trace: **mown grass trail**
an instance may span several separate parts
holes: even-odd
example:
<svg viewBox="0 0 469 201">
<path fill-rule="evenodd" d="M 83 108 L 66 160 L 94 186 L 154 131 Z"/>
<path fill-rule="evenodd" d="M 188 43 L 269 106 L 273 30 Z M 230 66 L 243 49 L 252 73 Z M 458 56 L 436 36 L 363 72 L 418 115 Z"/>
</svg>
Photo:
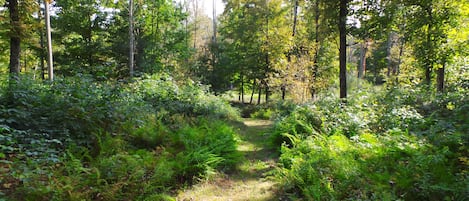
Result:
<svg viewBox="0 0 469 201">
<path fill-rule="evenodd" d="M 224 174 L 219 174 L 212 178 L 202 182 L 190 188 L 180 192 L 177 197 L 177 201 L 247 201 L 266 201 L 275 199 L 275 182 L 268 178 L 270 171 L 274 169 L 277 160 L 277 156 L 274 150 L 269 149 L 268 142 L 268 137 L 267 133 L 272 125 L 272 121 L 252 119 L 247 118 L 234 126 L 238 128 L 240 141 L 238 149 L 244 156 L 243 160 L 233 172 Z"/>
</svg>

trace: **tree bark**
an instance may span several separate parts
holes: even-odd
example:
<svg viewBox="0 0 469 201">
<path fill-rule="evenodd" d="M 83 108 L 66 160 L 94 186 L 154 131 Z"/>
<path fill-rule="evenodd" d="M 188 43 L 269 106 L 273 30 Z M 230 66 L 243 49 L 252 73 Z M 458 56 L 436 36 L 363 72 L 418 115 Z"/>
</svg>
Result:
<svg viewBox="0 0 469 201">
<path fill-rule="evenodd" d="M 269 7 L 268 0 L 266 2 L 267 7 L 266 26 L 266 38 L 267 50 L 265 56 L 265 60 L 266 64 L 265 69 L 265 75 L 266 77 L 268 73 L 270 68 L 270 61 L 269 52 L 270 48 L 269 43 L 270 45 L 269 32 L 269 18 L 270 14 L 269 11 Z M 265 97 L 265 101 L 267 104 L 269 97 L 269 91 L 268 84 L 266 80 L 264 80 L 265 92 L 266 96 Z"/>
<path fill-rule="evenodd" d="M 9 69 L 10 75 L 15 76 L 19 75 L 20 71 L 20 67 L 21 43 L 21 36 L 22 32 L 20 24 L 21 23 L 19 9 L 18 0 L 8 0 L 8 5 L 10 16 L 11 33 L 10 34 L 10 54 Z"/>
<path fill-rule="evenodd" d="M 317 91 L 315 87 L 317 74 L 318 70 L 318 63 L 319 51 L 321 50 L 319 42 L 319 14 L 320 16 L 319 7 L 319 0 L 316 0 L 315 3 L 315 49 L 316 47 L 315 51 L 313 65 L 313 71 L 311 81 L 311 87 L 310 92 L 311 90 L 311 96 L 312 100 L 315 100 Z"/>
<path fill-rule="evenodd" d="M 427 39 L 428 51 L 427 58 L 425 62 L 425 80 L 426 84 L 430 86 L 431 84 L 431 73 L 433 66 L 433 61 L 434 57 L 433 50 L 433 44 L 432 38 L 433 24 L 432 5 L 428 5 L 430 6 L 426 8 L 429 19 L 428 26 L 427 35 Z"/>
<path fill-rule="evenodd" d="M 255 93 L 256 79 L 254 79 L 253 82 L 252 86 L 252 90 L 250 100 L 250 104 L 252 104 L 253 100 L 254 93 Z"/>
<path fill-rule="evenodd" d="M 245 102 L 244 97 L 245 92 L 244 94 L 245 91 L 244 90 L 244 78 L 242 74 L 241 77 L 241 101 L 244 105 Z"/>
<path fill-rule="evenodd" d="M 396 81 L 398 81 L 398 76 L 400 73 L 400 67 L 402 63 L 402 59 L 404 51 L 405 41 L 405 37 L 403 36 L 399 39 L 400 41 L 399 51 L 398 62 L 395 69 L 396 77 Z"/>
<path fill-rule="evenodd" d="M 197 21 L 198 15 L 198 0 L 192 0 L 193 5 L 194 9 L 194 35 L 193 48 L 196 49 L 197 47 L 197 35 L 198 25 Z M 244 101 L 243 102 L 244 104 Z"/>
<path fill-rule="evenodd" d="M 134 75 L 134 29 L 133 22 L 134 24 L 133 13 L 133 0 L 129 0 L 129 65 L 130 77 L 133 77 Z"/>
<path fill-rule="evenodd" d="M 293 21 L 292 36 L 294 37 L 296 34 L 297 19 L 299 3 L 299 0 L 295 0 L 294 11 L 294 17 Z"/>
<path fill-rule="evenodd" d="M 45 53 L 44 51 L 45 47 L 44 36 L 44 32 L 43 27 L 39 27 L 40 43 L 40 49 L 39 56 L 40 62 L 41 76 L 42 80 L 45 80 Z M 39 6 L 38 15 L 38 23 L 40 23 L 43 17 L 42 16 L 41 8 Z M 38 0 L 38 5 L 42 4 L 41 3 L 41 0 Z"/>
<path fill-rule="evenodd" d="M 392 37 L 393 31 L 389 32 L 387 44 L 386 51 L 387 70 L 387 77 L 389 77 L 391 76 L 391 72 L 393 67 L 392 66 L 392 59 L 391 52 L 393 44 L 393 35 Z"/>
<path fill-rule="evenodd" d="M 368 48 L 368 42 L 366 39 L 362 45 L 361 44 L 360 53 L 360 62 L 358 68 L 358 73 L 357 77 L 360 79 L 363 79 L 365 75 L 366 67 L 366 56 Z"/>
<path fill-rule="evenodd" d="M 47 48 L 47 55 L 48 73 L 48 77 L 50 81 L 53 81 L 54 77 L 53 66 L 53 55 L 52 48 L 51 29 L 50 23 L 49 6 L 50 0 L 46 0 L 44 1 L 45 9 L 45 20 L 46 28 Z"/>
<path fill-rule="evenodd" d="M 285 100 L 286 92 L 286 86 L 285 85 L 287 84 L 282 84 L 281 89 L 282 96 L 282 100 Z"/>
<path fill-rule="evenodd" d="M 441 93 L 444 92 L 444 88 L 445 74 L 445 70 L 446 62 L 444 62 L 442 67 L 437 69 L 437 91 Z"/>
<path fill-rule="evenodd" d="M 347 8 L 348 0 L 340 0 L 339 25 L 339 31 L 340 43 L 339 56 L 340 68 L 339 72 L 340 82 L 340 98 L 342 99 L 346 99 L 347 97 L 347 93 L 346 72 L 346 50 L 347 52 L 346 45 L 346 28 Z"/>
<path fill-rule="evenodd" d="M 262 89 L 262 85 L 263 81 L 261 81 L 261 83 L 259 85 L 258 97 L 257 104 L 259 105 L 261 101 Z"/>
</svg>

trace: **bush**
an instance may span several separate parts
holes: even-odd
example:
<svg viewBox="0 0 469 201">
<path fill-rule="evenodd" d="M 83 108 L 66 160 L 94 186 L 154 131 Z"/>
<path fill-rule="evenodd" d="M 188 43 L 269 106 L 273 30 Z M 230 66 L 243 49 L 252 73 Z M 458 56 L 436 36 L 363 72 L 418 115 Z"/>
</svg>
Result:
<svg viewBox="0 0 469 201">
<path fill-rule="evenodd" d="M 205 167 L 201 173 L 204 173 L 212 168 L 231 169 L 239 160 L 241 155 L 237 150 L 237 145 L 236 134 L 232 128 L 222 121 L 210 119 L 201 119 L 196 125 L 186 126 L 179 130 L 177 138 L 182 144 L 184 148 L 183 152 L 188 153 L 187 155 L 199 154 L 204 155 L 208 155 L 208 158 L 200 161 L 206 161 L 204 165 Z M 197 173 L 201 171 L 188 171 Z M 218 156 L 221 160 L 217 160 Z"/>
<path fill-rule="evenodd" d="M 269 120 L 273 117 L 273 113 L 274 113 L 272 109 L 271 108 L 268 108 L 264 109 L 260 109 L 256 111 L 250 115 L 252 119 L 253 118 L 261 119 L 265 120 Z"/>
<path fill-rule="evenodd" d="M 210 116 L 216 118 L 232 119 L 234 120 L 239 117 L 239 112 L 228 104 L 229 103 L 209 93 L 206 86 L 195 84 L 189 81 L 182 86 L 180 86 L 168 75 L 163 74 L 161 75 L 153 75 L 135 83 L 130 87 L 135 88 L 137 93 L 141 96 L 144 101 L 152 105 L 156 111 L 164 110 L 172 114 L 181 114 L 188 117 L 203 116 Z"/>
<path fill-rule="evenodd" d="M 317 112 L 315 112 L 313 108 L 306 106 L 295 108 L 290 115 L 285 117 L 277 122 L 274 127 L 273 132 L 270 138 L 273 145 L 279 147 L 285 142 L 287 147 L 293 145 L 293 139 L 297 139 L 301 140 L 306 138 L 308 136 L 319 134 L 324 132 L 323 122 Z"/>
<path fill-rule="evenodd" d="M 304 140 L 297 143 L 291 148 L 283 146 L 280 160 L 283 167 L 279 172 L 279 176 L 284 186 L 285 192 L 311 200 L 395 200 L 399 199 L 410 200 L 460 200 L 465 196 L 468 173 L 458 167 L 458 159 L 446 148 L 438 148 L 400 131 L 396 130 L 379 136 L 368 134 L 361 134 L 350 139 L 340 134 L 333 135 L 326 137 L 320 135 L 316 136 L 311 136 Z"/>
<path fill-rule="evenodd" d="M 0 122 L 18 130 L 24 130 L 29 132 L 45 134 L 51 138 L 66 142 L 70 140 L 85 146 L 91 147 L 95 146 L 95 137 L 90 134 L 101 129 L 108 129 L 108 125 L 113 124 L 117 117 L 113 110 L 113 105 L 109 100 L 114 97 L 113 87 L 103 84 L 97 84 L 93 82 L 85 77 L 79 77 L 62 80 L 58 79 L 53 83 L 43 83 L 23 78 L 11 85 L 4 92 L 0 100 L 4 105 L 4 109 L 0 109 Z"/>
<path fill-rule="evenodd" d="M 467 169 L 468 147 L 467 126 L 467 112 L 460 113 L 467 105 L 467 93 L 452 92 L 435 96 L 418 87 L 410 90 L 393 88 L 372 94 L 358 93 L 348 99 L 345 105 L 336 99 L 324 99 L 311 105 L 300 106 L 275 123 L 272 139 L 274 143 L 281 147 L 280 168 L 277 175 L 285 193 L 294 199 L 303 198 L 310 200 L 463 200 L 467 192 L 468 174 Z"/>
<path fill-rule="evenodd" d="M 229 106 L 226 102 L 210 94 L 203 86 L 192 84 L 180 85 L 166 75 L 155 75 L 129 84 L 97 82 L 85 76 L 76 78 L 58 79 L 52 83 L 42 82 L 21 78 L 18 82 L 0 89 L 0 165 L 2 173 L 0 177 L 0 187 L 8 186 L 0 195 L 12 200 L 149 200 L 155 199 L 172 200 L 166 193 L 218 171 L 229 170 L 239 160 L 239 154 L 236 149 L 235 131 L 221 120 L 225 119 L 234 120 L 239 117 L 238 111 Z"/>
</svg>

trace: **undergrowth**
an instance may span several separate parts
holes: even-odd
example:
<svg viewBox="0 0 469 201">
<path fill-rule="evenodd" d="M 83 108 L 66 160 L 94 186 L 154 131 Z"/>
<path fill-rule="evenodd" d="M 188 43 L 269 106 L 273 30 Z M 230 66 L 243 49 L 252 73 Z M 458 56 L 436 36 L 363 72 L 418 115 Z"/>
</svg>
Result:
<svg viewBox="0 0 469 201">
<path fill-rule="evenodd" d="M 86 76 L 57 80 L 52 83 L 36 81 L 27 78 L 23 78 L 0 89 L 0 197 L 9 200 L 172 200 L 170 194 L 179 188 L 210 176 L 218 171 L 227 171 L 234 167 L 240 156 L 236 150 L 237 142 L 235 132 L 225 121 L 239 119 L 239 113 L 226 102 L 209 93 L 205 87 L 190 82 L 177 84 L 170 76 L 164 74 L 144 77 L 129 83 L 115 83 L 97 82 Z"/>
<path fill-rule="evenodd" d="M 368 92 L 357 92 L 344 103 L 339 99 L 327 98 L 308 104 L 297 106 L 283 111 L 283 115 L 278 116 L 271 138 L 272 143 L 280 152 L 280 167 L 276 173 L 282 187 L 280 194 L 294 200 L 467 200 L 469 183 L 468 160 L 469 156 L 468 147 L 469 143 L 468 132 L 469 118 L 467 112 L 469 104 L 467 89 L 456 90 L 441 94 L 434 94 L 424 87 L 414 87 L 410 88 L 390 86 L 380 91 Z"/>
</svg>

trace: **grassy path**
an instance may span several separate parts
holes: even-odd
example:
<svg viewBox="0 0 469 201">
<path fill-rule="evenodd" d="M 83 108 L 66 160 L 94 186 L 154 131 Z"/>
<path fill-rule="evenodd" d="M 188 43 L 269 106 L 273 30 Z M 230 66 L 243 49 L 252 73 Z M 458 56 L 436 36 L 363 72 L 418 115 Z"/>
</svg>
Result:
<svg viewBox="0 0 469 201">
<path fill-rule="evenodd" d="M 275 183 L 268 179 L 268 174 L 275 166 L 277 157 L 274 151 L 268 149 L 268 136 L 265 134 L 272 125 L 272 121 L 251 119 L 243 119 L 242 123 L 235 126 L 239 129 L 240 141 L 238 149 L 245 157 L 236 170 L 231 173 L 217 175 L 213 178 L 209 179 L 179 193 L 177 197 L 177 201 L 247 201 L 261 201 L 274 200 Z"/>
</svg>

